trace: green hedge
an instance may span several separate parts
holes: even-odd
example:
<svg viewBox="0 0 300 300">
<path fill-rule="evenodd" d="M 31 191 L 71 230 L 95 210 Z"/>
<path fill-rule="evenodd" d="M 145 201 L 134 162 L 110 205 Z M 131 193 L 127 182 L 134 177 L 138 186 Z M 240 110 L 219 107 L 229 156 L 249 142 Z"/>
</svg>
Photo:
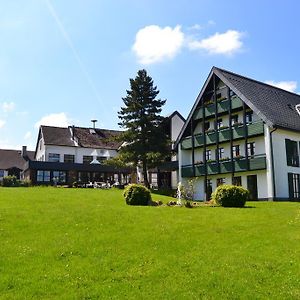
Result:
<svg viewBox="0 0 300 300">
<path fill-rule="evenodd" d="M 151 194 L 149 190 L 145 186 L 137 184 L 130 184 L 125 188 L 124 193 L 125 200 L 128 205 L 140 205 L 144 206 L 149 205 L 152 203 Z"/>
<path fill-rule="evenodd" d="M 224 207 L 244 207 L 247 200 L 249 200 L 249 191 L 246 189 L 240 186 L 226 185 L 221 185 L 214 191 L 212 195 L 212 199 L 215 203 Z"/>
</svg>

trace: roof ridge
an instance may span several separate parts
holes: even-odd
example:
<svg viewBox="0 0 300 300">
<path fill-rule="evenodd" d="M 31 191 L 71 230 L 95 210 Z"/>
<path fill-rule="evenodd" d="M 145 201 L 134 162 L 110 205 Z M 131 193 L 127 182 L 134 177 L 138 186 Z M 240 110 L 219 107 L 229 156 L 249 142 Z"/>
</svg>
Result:
<svg viewBox="0 0 300 300">
<path fill-rule="evenodd" d="M 296 93 L 291 92 L 281 88 L 275 86 L 258 80 L 245 76 L 241 75 L 237 73 L 233 72 L 220 68 L 214 66 L 213 69 L 216 69 L 222 72 L 224 72 L 240 77 L 245 79 L 248 80 L 255 82 L 259 84 L 261 84 L 267 87 L 271 88 L 291 94 L 291 95 L 300 97 L 300 95 Z"/>
</svg>

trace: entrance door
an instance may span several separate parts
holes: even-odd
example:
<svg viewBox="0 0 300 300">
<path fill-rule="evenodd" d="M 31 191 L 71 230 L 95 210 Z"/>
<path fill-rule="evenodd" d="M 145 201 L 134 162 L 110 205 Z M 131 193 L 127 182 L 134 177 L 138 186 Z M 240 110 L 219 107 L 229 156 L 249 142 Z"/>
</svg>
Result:
<svg viewBox="0 0 300 300">
<path fill-rule="evenodd" d="M 257 175 L 250 175 L 248 176 L 247 177 L 247 187 L 250 193 L 250 200 L 256 200 L 258 199 L 257 182 Z"/>
</svg>

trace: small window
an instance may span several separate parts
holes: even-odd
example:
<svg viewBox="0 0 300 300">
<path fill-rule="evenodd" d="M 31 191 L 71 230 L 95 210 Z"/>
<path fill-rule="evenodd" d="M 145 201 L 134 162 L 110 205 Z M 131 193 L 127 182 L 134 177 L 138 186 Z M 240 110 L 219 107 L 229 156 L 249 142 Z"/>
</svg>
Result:
<svg viewBox="0 0 300 300">
<path fill-rule="evenodd" d="M 234 124 L 238 123 L 238 115 L 232 115 L 231 118 L 231 125 L 235 125 Z"/>
<path fill-rule="evenodd" d="M 245 116 L 246 120 L 246 124 L 252 123 L 253 121 L 253 111 L 247 111 Z"/>
<path fill-rule="evenodd" d="M 225 178 L 217 178 L 217 187 L 222 185 L 225 184 Z"/>
<path fill-rule="evenodd" d="M 204 125 L 204 130 L 207 131 L 210 127 L 210 122 L 205 122 Z"/>
<path fill-rule="evenodd" d="M 218 154 L 219 160 L 224 158 L 224 148 L 219 148 L 218 150 Z"/>
<path fill-rule="evenodd" d="M 255 154 L 255 142 L 249 142 L 251 143 L 247 143 L 247 155 L 250 156 L 254 156 Z"/>
<path fill-rule="evenodd" d="M 217 121 L 217 127 L 218 129 L 223 126 L 223 123 L 221 118 L 220 117 Z"/>
<path fill-rule="evenodd" d="M 64 157 L 64 162 L 67 163 L 74 163 L 75 159 L 75 156 L 70 154 L 65 154 Z"/>
<path fill-rule="evenodd" d="M 93 160 L 93 156 L 83 156 L 83 164 L 90 164 Z"/>
<path fill-rule="evenodd" d="M 236 186 L 242 186 L 242 180 L 241 176 L 235 176 L 237 177 L 233 177 L 232 180 L 232 184 Z"/>
<path fill-rule="evenodd" d="M 103 156 L 97 156 L 97 160 L 102 164 L 103 163 L 107 160 L 107 157 Z"/>
<path fill-rule="evenodd" d="M 0 170 L 0 178 L 3 178 L 4 176 L 4 170 Z"/>
<path fill-rule="evenodd" d="M 233 157 L 237 157 L 240 156 L 240 145 L 233 145 L 232 147 Z"/>
<path fill-rule="evenodd" d="M 206 150 L 205 154 L 206 158 L 206 162 L 207 161 L 212 159 L 211 153 L 211 151 L 209 148 L 208 150 Z"/>
<path fill-rule="evenodd" d="M 48 157 L 48 161 L 51 162 L 59 162 L 60 160 L 60 154 L 54 153 L 49 153 Z"/>
</svg>

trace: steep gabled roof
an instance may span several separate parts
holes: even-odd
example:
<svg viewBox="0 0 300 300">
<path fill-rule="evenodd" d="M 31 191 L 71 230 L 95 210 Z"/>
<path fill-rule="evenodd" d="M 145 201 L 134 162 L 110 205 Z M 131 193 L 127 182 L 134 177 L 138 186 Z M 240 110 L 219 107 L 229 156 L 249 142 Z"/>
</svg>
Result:
<svg viewBox="0 0 300 300">
<path fill-rule="evenodd" d="M 176 142 L 176 146 L 177 146 L 191 119 L 195 110 L 196 110 L 209 82 L 214 74 L 219 78 L 253 110 L 268 126 L 282 128 L 296 131 L 300 131 L 300 117 L 295 108 L 296 104 L 300 104 L 300 95 L 293 93 L 287 91 L 259 81 L 228 71 L 213 66 L 197 98 Z"/>
<path fill-rule="evenodd" d="M 258 113 L 263 120 L 269 125 L 273 127 L 279 127 L 297 131 L 300 131 L 300 117 L 295 108 L 296 104 L 300 104 L 300 95 L 293 93 L 287 91 L 243 76 L 224 70 L 214 67 L 213 69 L 216 75 L 226 84 L 244 101 L 251 107 L 252 106 L 253 110 Z"/>
<path fill-rule="evenodd" d="M 88 148 L 114 149 L 118 149 L 122 143 L 114 140 L 116 136 L 120 135 L 121 131 L 104 129 L 76 127 L 74 126 L 66 128 L 49 126 L 41 126 L 40 135 L 41 133 L 44 140 L 44 144 L 47 145 L 66 146 L 73 147 L 77 146 Z M 72 134 L 77 142 L 75 144 Z"/>
<path fill-rule="evenodd" d="M 7 170 L 12 168 L 15 167 L 22 170 L 27 160 L 22 157 L 21 151 L 17 150 L 12 150 L 0 149 L 0 169 L 3 170 Z M 30 160 L 34 160 L 34 151 L 27 151 L 27 155 Z"/>
</svg>

